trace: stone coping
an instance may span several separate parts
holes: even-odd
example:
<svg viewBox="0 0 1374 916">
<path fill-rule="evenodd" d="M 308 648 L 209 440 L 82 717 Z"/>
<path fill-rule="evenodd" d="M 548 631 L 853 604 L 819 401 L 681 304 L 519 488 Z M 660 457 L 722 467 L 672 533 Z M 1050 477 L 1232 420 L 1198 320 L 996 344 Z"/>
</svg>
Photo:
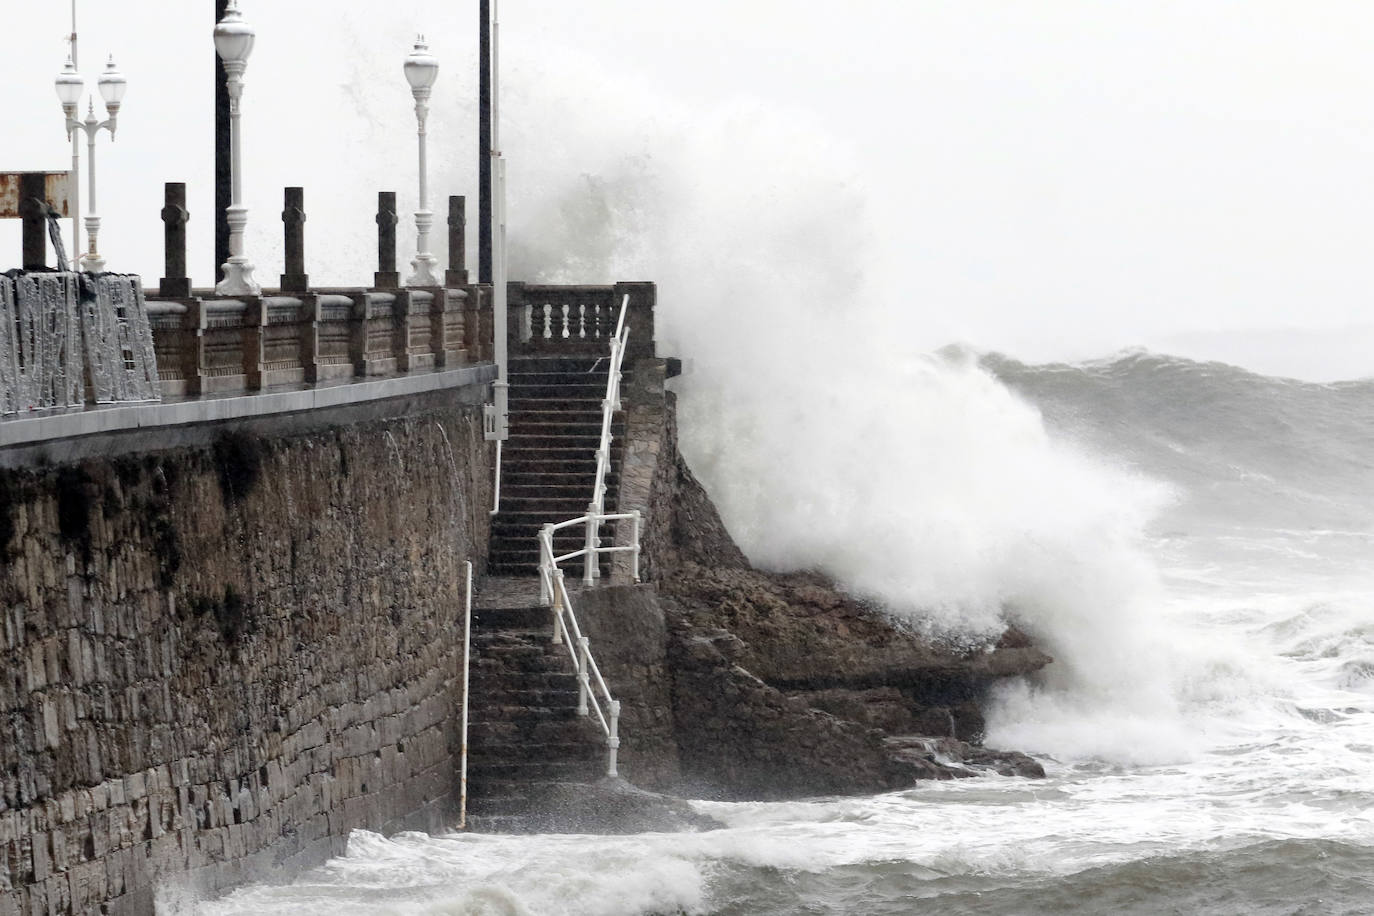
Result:
<svg viewBox="0 0 1374 916">
<path fill-rule="evenodd" d="M 497 369 L 493 362 L 470 366 L 375 379 L 345 380 L 308 385 L 286 386 L 248 394 L 207 395 L 136 404 L 116 404 L 66 410 L 53 410 L 0 420 L 0 448 L 25 445 L 96 434 L 278 415 L 368 402 L 488 383 L 496 379 Z"/>
</svg>

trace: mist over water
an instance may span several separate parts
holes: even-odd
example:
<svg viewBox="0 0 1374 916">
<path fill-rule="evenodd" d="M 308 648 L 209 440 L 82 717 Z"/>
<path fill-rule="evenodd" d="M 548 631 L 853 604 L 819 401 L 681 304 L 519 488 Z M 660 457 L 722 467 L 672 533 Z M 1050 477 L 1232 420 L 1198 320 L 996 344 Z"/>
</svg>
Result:
<svg viewBox="0 0 1374 916">
<path fill-rule="evenodd" d="M 1368 382 L 1315 386 L 1137 351 L 1079 365 L 1030 365 L 926 337 L 919 303 L 875 275 L 867 241 L 900 228 L 870 224 L 857 166 L 820 126 L 748 99 L 707 111 L 636 88 L 615 72 L 553 52 L 510 76 L 505 147 L 511 158 L 513 276 L 536 282 L 658 281 L 658 352 L 687 358 L 688 372 L 677 382 L 684 451 L 751 560 L 768 569 L 818 569 L 931 635 L 979 646 L 1012 622 L 1030 632 L 1057 660 L 1037 681 L 1004 685 L 991 705 L 989 743 L 1044 754 L 1048 780 L 981 779 L 868 798 L 773 804 L 701 804 L 729 828 L 705 834 L 586 838 L 353 834 L 348 854 L 287 888 L 249 888 L 200 911 L 212 913 L 905 913 L 920 903 L 948 913 L 1354 913 L 1367 906 L 1374 869 L 1374 571 L 1374 390 Z"/>
</svg>

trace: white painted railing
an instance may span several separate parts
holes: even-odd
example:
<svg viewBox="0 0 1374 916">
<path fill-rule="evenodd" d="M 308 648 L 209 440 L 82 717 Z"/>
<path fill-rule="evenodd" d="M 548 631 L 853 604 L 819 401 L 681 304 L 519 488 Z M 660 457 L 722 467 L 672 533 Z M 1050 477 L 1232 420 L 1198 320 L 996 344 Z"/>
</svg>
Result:
<svg viewBox="0 0 1374 916">
<path fill-rule="evenodd" d="M 611 430 L 614 413 L 621 408 L 620 394 L 621 370 L 630 329 L 624 324 L 630 298 L 628 294 L 623 298 L 614 336 L 611 340 L 606 398 L 602 401 L 602 419 L 592 500 L 584 517 L 544 525 L 539 534 L 539 571 L 541 602 L 549 606 L 552 612 L 553 644 L 566 644 L 579 681 L 578 715 L 587 716 L 593 711 L 606 737 L 608 752 L 607 776 L 616 777 L 621 703 L 614 699 L 591 653 L 589 638 L 582 634 L 559 563 L 583 558 L 583 582 L 591 586 L 600 575 L 600 556 L 605 553 L 628 552 L 632 554 L 632 573 L 635 582 L 640 580 L 640 548 L 641 514 L 637 512 L 605 514 L 606 478 L 610 464 Z M 605 521 L 631 521 L 631 539 L 629 545 L 602 547 L 599 528 Z M 584 525 L 583 547 L 561 556 L 555 553 L 554 536 L 559 530 Z"/>
<path fill-rule="evenodd" d="M 630 297 L 627 293 L 623 298 L 617 322 L 615 334 L 610 343 L 610 354 L 606 397 L 602 403 L 602 426 L 596 457 L 597 461 L 592 500 L 588 507 L 584 567 L 584 583 L 591 584 L 600 574 L 596 551 L 600 546 L 600 523 L 605 511 L 606 478 L 610 465 L 610 449 L 613 438 L 611 431 L 614 413 L 621 409 L 620 392 L 621 370 L 630 329 L 625 322 Z"/>
<path fill-rule="evenodd" d="M 540 551 L 539 573 L 542 602 L 552 608 L 553 644 L 566 644 L 579 681 L 578 715 L 586 716 L 593 711 L 606 737 L 608 752 L 607 776 L 616 777 L 621 703 L 614 699 L 591 653 L 589 638 L 583 635 L 559 563 L 585 556 L 597 564 L 600 553 L 631 552 L 634 580 L 639 581 L 641 515 L 637 510 L 629 513 L 590 515 L 560 523 L 544 525 L 538 536 Z M 632 521 L 632 540 L 630 545 L 614 547 L 586 547 L 558 556 L 554 548 L 554 536 L 557 531 L 582 524 L 590 529 L 602 521 L 627 520 Z M 593 681 L 598 692 L 592 690 Z"/>
</svg>

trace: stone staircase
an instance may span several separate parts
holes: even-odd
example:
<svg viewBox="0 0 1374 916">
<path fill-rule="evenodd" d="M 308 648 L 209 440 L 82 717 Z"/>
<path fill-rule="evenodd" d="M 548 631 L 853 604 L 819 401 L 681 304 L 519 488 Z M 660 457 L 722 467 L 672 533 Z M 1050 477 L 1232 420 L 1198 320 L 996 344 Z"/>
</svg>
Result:
<svg viewBox="0 0 1374 916">
<path fill-rule="evenodd" d="M 469 811 L 479 828 L 528 827 L 528 817 L 539 810 L 539 792 L 554 783 L 595 781 L 606 773 L 606 739 L 593 718 L 577 716 L 578 683 L 565 645 L 552 645 L 550 610 L 538 605 L 538 584 L 534 578 L 505 579 L 489 578 L 479 583 L 473 617 L 468 771 Z"/>
<path fill-rule="evenodd" d="M 510 436 L 503 448 L 501 509 L 492 522 L 489 571 L 493 576 L 535 576 L 538 564 L 537 534 L 542 525 L 584 516 L 592 496 L 608 371 L 608 359 L 591 356 L 515 357 L 509 363 Z M 612 429 L 613 437 L 605 503 L 606 512 L 615 512 L 623 447 L 623 420 L 617 417 Z M 582 547 L 584 530 L 572 527 L 555 535 L 555 549 L 560 555 Z M 602 574 L 609 575 L 609 558 L 602 558 Z"/>
</svg>

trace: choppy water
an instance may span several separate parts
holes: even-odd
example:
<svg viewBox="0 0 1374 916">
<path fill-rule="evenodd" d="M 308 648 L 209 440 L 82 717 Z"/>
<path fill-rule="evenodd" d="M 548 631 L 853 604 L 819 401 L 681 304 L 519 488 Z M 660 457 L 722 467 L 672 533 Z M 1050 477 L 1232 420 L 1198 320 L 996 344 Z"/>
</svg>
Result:
<svg viewBox="0 0 1374 916">
<path fill-rule="evenodd" d="M 1255 376 L 1236 369 L 1138 353 L 1084 366 L 1027 366 L 999 357 L 984 360 L 987 370 L 1042 411 L 1049 435 L 1129 474 L 1165 483 L 1175 498 L 1146 528 L 1138 547 L 1159 571 L 1144 629 L 1136 618 L 1121 627 L 1166 649 L 1111 683 L 1089 677 L 1007 687 L 994 705 L 992 739 L 1040 752 L 1050 775 L 1041 781 L 1000 778 L 925 784 L 884 796 L 771 804 L 699 804 L 729 827 L 709 833 L 620 837 L 353 835 L 347 855 L 285 887 L 250 887 L 196 911 L 213 914 L 693 914 L 1103 913 L 1328 914 L 1374 911 L 1374 382 L 1314 385 Z M 1107 607 L 1096 638 L 1108 653 L 1114 608 Z M 1066 644 L 1071 652 L 1092 653 L 1092 644 Z"/>
</svg>

